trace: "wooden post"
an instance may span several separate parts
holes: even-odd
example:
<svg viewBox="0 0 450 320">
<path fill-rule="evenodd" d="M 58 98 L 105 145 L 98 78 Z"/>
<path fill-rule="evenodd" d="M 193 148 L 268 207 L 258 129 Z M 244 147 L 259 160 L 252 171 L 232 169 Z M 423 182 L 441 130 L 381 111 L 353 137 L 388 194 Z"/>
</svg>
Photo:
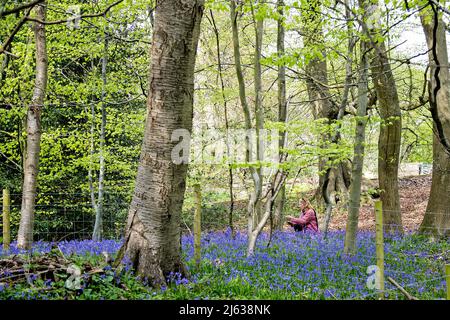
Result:
<svg viewBox="0 0 450 320">
<path fill-rule="evenodd" d="M 379 298 L 384 300 L 384 250 L 383 227 L 383 221 L 382 202 L 378 200 L 375 203 L 376 232 L 376 257 L 378 270 L 378 274 L 377 278 L 378 282 L 377 286 L 379 290 Z"/>
<path fill-rule="evenodd" d="M 447 264 L 445 267 L 446 274 L 446 278 L 447 294 L 447 300 L 450 300 L 450 264 Z"/>
<path fill-rule="evenodd" d="M 194 259 L 196 264 L 198 265 L 200 264 L 201 254 L 201 189 L 199 184 L 195 184 L 194 187 L 194 192 L 196 205 L 194 215 Z"/>
<path fill-rule="evenodd" d="M 10 239 L 11 241 L 10 234 L 10 194 L 8 189 L 3 189 L 3 220 L 3 250 L 6 251 L 10 249 Z"/>
</svg>

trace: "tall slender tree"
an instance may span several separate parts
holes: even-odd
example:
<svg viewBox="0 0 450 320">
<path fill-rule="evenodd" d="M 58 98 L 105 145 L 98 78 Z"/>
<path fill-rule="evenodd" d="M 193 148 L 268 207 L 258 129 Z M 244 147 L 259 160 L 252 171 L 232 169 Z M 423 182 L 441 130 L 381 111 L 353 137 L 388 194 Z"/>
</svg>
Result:
<svg viewBox="0 0 450 320">
<path fill-rule="evenodd" d="M 256 132 L 256 166 L 252 165 L 249 168 L 253 184 L 253 188 L 250 194 L 247 210 L 247 233 L 248 237 L 247 256 L 253 255 L 258 237 L 269 219 L 273 209 L 274 202 L 285 180 L 285 175 L 278 170 L 274 176 L 267 194 L 263 197 L 263 169 L 259 162 L 263 160 L 264 148 L 264 144 L 262 132 L 264 124 L 264 116 L 262 104 L 262 97 L 261 60 L 262 41 L 264 22 L 262 18 L 257 16 L 254 6 L 251 7 L 255 32 L 254 71 L 255 109 L 254 108 L 255 120 L 255 127 L 253 127 L 251 114 L 246 95 L 246 88 L 241 63 L 240 46 L 238 28 L 238 14 L 236 8 L 236 0 L 230 1 L 230 15 L 232 27 L 233 50 L 234 54 L 236 73 L 239 85 L 239 96 L 244 115 L 246 129 L 248 133 Z M 248 164 L 251 161 L 250 154 L 252 146 L 250 140 L 250 133 L 245 136 L 245 159 Z M 262 199 L 267 197 L 264 207 Z"/>
<path fill-rule="evenodd" d="M 104 152 L 106 137 L 106 96 L 107 74 L 108 48 L 108 39 L 105 33 L 104 38 L 104 48 L 103 52 L 101 73 L 102 83 L 101 98 L 100 102 L 101 106 L 101 120 L 100 131 L 99 154 L 99 164 L 98 185 L 97 200 L 95 197 L 91 167 L 89 170 L 89 181 L 91 197 L 91 202 L 95 212 L 95 220 L 92 237 L 93 240 L 100 241 L 103 236 L 103 212 L 104 192 L 105 174 L 106 168 Z M 95 111 L 94 104 L 91 104 L 91 107 L 93 126 L 95 125 Z M 93 127 L 91 127 L 91 139 L 94 139 L 93 134 Z M 91 150 L 91 156 L 93 152 L 93 147 Z"/>
<path fill-rule="evenodd" d="M 322 1 L 318 0 L 309 1 L 303 0 L 301 9 L 302 11 L 302 29 L 305 52 L 312 53 L 305 66 L 307 91 L 314 119 L 324 119 L 328 125 L 338 119 L 339 111 L 339 105 L 333 101 L 328 84 L 328 70 L 326 53 L 324 49 L 325 43 L 325 39 L 323 30 Z M 328 212 L 331 213 L 331 209 L 338 195 L 346 195 L 350 183 L 349 179 L 348 166 L 343 162 L 330 168 L 328 163 L 330 159 L 326 156 L 320 156 L 318 165 L 319 173 L 319 186 L 316 193 L 317 200 L 324 201 Z M 331 140 L 331 134 L 328 131 L 321 136 L 324 142 Z"/>
<path fill-rule="evenodd" d="M 135 188 L 128 215 L 124 244 L 119 253 L 119 258 L 125 254 L 131 261 L 136 271 L 150 280 L 157 286 L 165 284 L 166 276 L 171 272 L 179 272 L 185 274 L 181 256 L 181 238 L 180 219 L 186 183 L 187 164 L 185 160 L 178 164 L 172 157 L 173 150 L 180 141 L 173 141 L 172 136 L 174 130 L 181 129 L 192 131 L 194 77 L 194 68 L 204 4 L 204 0 L 164 0 L 157 2 L 154 19 L 154 28 L 151 55 L 152 59 L 149 83 L 149 94 L 147 102 L 147 116 L 144 137 L 138 169 Z"/>
<path fill-rule="evenodd" d="M 365 130 L 367 121 L 365 117 L 367 113 L 368 101 L 368 74 L 367 43 L 364 41 L 360 41 L 360 51 L 361 57 L 359 66 L 358 97 L 358 102 L 354 144 L 354 153 L 352 165 L 352 173 L 349 193 L 348 210 L 348 214 L 345 237 L 344 252 L 347 254 L 353 254 L 356 249 L 356 239 L 358 227 L 358 221 L 360 205 L 361 185 L 362 180 L 365 146 Z"/>
<path fill-rule="evenodd" d="M 381 29 L 376 21 L 371 24 L 364 20 L 362 20 L 363 28 L 370 40 L 370 44 L 372 48 L 372 56 L 370 62 L 371 74 L 379 104 L 379 111 L 381 118 L 380 131 L 378 143 L 378 176 L 383 212 L 383 221 L 385 225 L 385 231 L 388 233 L 403 233 L 398 182 L 398 177 L 401 142 L 401 130 L 402 126 L 400 105 L 398 96 L 397 87 L 387 52 Z M 373 20 L 375 11 L 379 10 L 378 5 L 374 4 L 369 8 L 369 1 L 365 0 L 360 0 L 360 7 L 364 9 L 368 13 L 367 18 Z"/>
<path fill-rule="evenodd" d="M 220 47 L 220 38 L 219 31 L 216 24 L 213 12 L 214 11 L 210 10 L 211 21 L 214 31 L 216 41 L 216 45 L 218 76 L 220 83 L 221 94 L 223 102 L 225 123 L 225 129 L 228 136 L 230 127 L 229 122 L 229 114 L 227 100 L 225 94 L 225 86 L 223 72 L 222 61 Z M 228 216 L 228 223 L 231 230 L 233 237 L 234 235 L 233 216 L 235 201 L 235 197 L 233 189 L 234 179 L 233 168 L 230 162 L 228 166 L 229 180 L 229 186 L 230 202 Z M 226 148 L 226 152 L 228 159 L 231 159 L 231 153 L 229 140 L 228 137 L 225 141 Z"/>
<path fill-rule="evenodd" d="M 277 82 L 278 86 L 278 121 L 284 123 L 286 122 L 287 116 L 286 81 L 286 66 L 281 62 L 278 67 L 278 78 Z M 277 23 L 277 53 L 279 58 L 282 58 L 285 53 L 285 30 L 284 23 L 285 25 L 284 10 L 284 0 L 277 0 L 277 9 L 279 16 Z M 283 225 L 283 210 L 286 198 L 285 191 L 285 186 L 283 185 L 275 202 L 274 219 L 274 229 L 281 229 Z M 281 158 L 283 154 L 282 150 L 286 143 L 287 136 L 286 131 L 280 131 L 278 145 L 279 157 Z"/>
<path fill-rule="evenodd" d="M 35 44 L 36 74 L 34 89 L 32 98 L 27 113 L 26 122 L 27 120 L 26 129 L 27 135 L 24 165 L 24 175 L 22 193 L 21 217 L 18 235 L 18 246 L 25 249 L 29 249 L 32 246 L 34 221 L 36 192 L 39 161 L 41 133 L 41 113 L 44 102 L 47 87 L 48 75 L 48 64 L 45 25 L 36 21 L 34 24 Z M 41 21 L 45 21 L 46 11 L 45 1 L 35 7 L 36 18 Z"/>
</svg>

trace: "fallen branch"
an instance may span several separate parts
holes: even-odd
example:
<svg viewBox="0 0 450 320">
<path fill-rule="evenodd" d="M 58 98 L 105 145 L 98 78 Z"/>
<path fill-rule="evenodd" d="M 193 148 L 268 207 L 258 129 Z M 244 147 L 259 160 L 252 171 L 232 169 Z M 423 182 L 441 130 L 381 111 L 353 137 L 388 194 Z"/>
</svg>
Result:
<svg viewBox="0 0 450 320">
<path fill-rule="evenodd" d="M 401 286 L 392 278 L 391 277 L 387 277 L 388 281 L 391 283 L 401 291 L 405 296 L 408 300 L 420 300 L 410 294 Z"/>
</svg>

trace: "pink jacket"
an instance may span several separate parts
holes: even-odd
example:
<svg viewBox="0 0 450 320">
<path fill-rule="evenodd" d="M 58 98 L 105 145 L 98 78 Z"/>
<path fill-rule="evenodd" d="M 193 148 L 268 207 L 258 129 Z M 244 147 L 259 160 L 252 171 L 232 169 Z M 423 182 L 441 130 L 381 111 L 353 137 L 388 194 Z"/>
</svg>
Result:
<svg viewBox="0 0 450 320">
<path fill-rule="evenodd" d="M 294 225 L 301 225 L 303 228 L 303 230 L 307 230 L 315 232 L 319 232 L 318 227 L 317 218 L 314 210 L 313 209 L 309 209 L 302 213 L 302 215 L 298 218 L 292 218 L 290 219 L 290 223 Z"/>
</svg>

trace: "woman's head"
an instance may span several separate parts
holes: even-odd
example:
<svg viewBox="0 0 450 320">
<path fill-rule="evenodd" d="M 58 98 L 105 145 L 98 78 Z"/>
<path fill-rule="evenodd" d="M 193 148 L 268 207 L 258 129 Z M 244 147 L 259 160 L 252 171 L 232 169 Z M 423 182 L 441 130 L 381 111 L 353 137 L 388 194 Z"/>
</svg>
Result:
<svg viewBox="0 0 450 320">
<path fill-rule="evenodd" d="M 312 207 L 309 201 L 305 198 L 301 198 L 299 202 L 300 209 L 302 210 L 311 209 Z"/>
</svg>

